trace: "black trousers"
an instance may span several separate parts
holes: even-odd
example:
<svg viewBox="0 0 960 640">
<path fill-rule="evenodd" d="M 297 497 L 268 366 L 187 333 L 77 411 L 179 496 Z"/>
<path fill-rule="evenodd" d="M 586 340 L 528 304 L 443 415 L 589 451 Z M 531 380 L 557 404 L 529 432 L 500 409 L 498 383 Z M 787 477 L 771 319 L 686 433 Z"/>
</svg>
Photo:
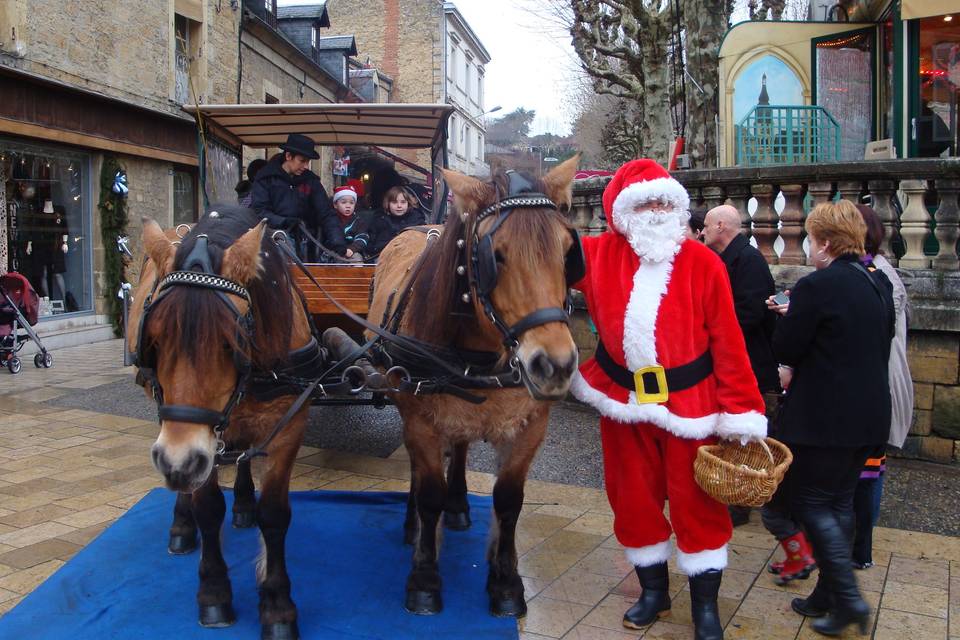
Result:
<svg viewBox="0 0 960 640">
<path fill-rule="evenodd" d="M 818 586 L 827 589 L 836 604 L 842 606 L 861 599 L 852 567 L 852 544 L 855 520 L 853 506 L 854 496 L 860 473 L 872 447 L 833 448 L 791 445 L 794 460 L 784 479 L 790 513 L 805 531 L 810 542 L 820 570 Z"/>
</svg>

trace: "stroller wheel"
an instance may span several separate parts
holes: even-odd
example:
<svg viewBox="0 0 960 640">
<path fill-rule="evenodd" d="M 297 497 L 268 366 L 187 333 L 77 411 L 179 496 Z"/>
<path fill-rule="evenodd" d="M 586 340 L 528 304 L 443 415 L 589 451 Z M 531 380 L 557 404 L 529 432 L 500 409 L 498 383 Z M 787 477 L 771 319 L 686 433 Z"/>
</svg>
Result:
<svg viewBox="0 0 960 640">
<path fill-rule="evenodd" d="M 41 368 L 43 365 L 43 354 L 41 353 L 36 353 L 33 360 L 36 368 Z"/>
<path fill-rule="evenodd" d="M 52 367 L 53 361 L 53 357 L 51 353 L 47 352 L 43 354 L 43 367 L 48 368 Z"/>
<path fill-rule="evenodd" d="M 7 366 L 11 374 L 17 374 L 21 371 L 22 367 L 22 363 L 19 358 L 14 357 L 8 361 Z"/>
</svg>

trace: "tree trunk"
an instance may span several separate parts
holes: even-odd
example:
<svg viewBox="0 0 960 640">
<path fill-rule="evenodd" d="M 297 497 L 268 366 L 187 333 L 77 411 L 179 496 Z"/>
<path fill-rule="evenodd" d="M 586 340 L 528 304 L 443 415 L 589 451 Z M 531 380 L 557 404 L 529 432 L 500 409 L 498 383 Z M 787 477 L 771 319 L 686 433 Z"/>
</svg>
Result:
<svg viewBox="0 0 960 640">
<path fill-rule="evenodd" d="M 690 156 L 692 168 L 713 168 L 717 166 L 717 153 L 719 101 L 720 94 L 718 69 L 720 44 L 726 32 L 729 16 L 729 3 L 725 0 L 684 0 L 683 19 L 685 30 L 685 49 L 686 67 L 689 74 L 686 80 L 687 123 L 686 151 Z"/>
</svg>

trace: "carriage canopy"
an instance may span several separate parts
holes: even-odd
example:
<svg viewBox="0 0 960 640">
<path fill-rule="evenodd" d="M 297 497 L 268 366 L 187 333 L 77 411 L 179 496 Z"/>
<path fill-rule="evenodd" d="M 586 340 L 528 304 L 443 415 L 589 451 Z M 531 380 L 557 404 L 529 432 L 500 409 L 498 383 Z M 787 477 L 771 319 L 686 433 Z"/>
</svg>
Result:
<svg viewBox="0 0 960 640">
<path fill-rule="evenodd" d="M 455 108 L 446 104 L 424 104 L 376 103 L 342 104 L 319 103 L 315 104 L 268 104 L 184 105 L 184 110 L 194 115 L 200 124 L 219 139 L 236 147 L 244 145 L 256 148 L 276 147 L 285 142 L 288 134 L 297 133 L 308 136 L 321 146 L 379 146 L 399 148 L 431 148 L 434 194 L 441 194 L 440 198 L 434 197 L 434 220 L 441 220 L 446 192 L 438 168 L 446 166 L 447 119 Z"/>
</svg>

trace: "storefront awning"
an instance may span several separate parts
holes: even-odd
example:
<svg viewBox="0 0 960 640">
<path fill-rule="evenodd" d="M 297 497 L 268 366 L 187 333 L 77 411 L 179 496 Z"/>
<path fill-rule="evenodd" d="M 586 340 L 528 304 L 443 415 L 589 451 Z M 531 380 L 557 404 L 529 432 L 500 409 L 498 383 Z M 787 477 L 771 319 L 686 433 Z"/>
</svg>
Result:
<svg viewBox="0 0 960 640">
<path fill-rule="evenodd" d="M 183 106 L 186 111 L 215 126 L 241 144 L 257 148 L 276 147 L 285 142 L 289 134 L 297 133 L 309 136 L 320 146 L 377 145 L 398 148 L 429 148 L 444 135 L 447 119 L 454 107 L 443 104 L 391 104 L 256 104 Z"/>
<path fill-rule="evenodd" d="M 960 8 L 955 0 L 901 0 L 901 19 L 906 20 L 950 14 L 960 13 Z"/>
</svg>

